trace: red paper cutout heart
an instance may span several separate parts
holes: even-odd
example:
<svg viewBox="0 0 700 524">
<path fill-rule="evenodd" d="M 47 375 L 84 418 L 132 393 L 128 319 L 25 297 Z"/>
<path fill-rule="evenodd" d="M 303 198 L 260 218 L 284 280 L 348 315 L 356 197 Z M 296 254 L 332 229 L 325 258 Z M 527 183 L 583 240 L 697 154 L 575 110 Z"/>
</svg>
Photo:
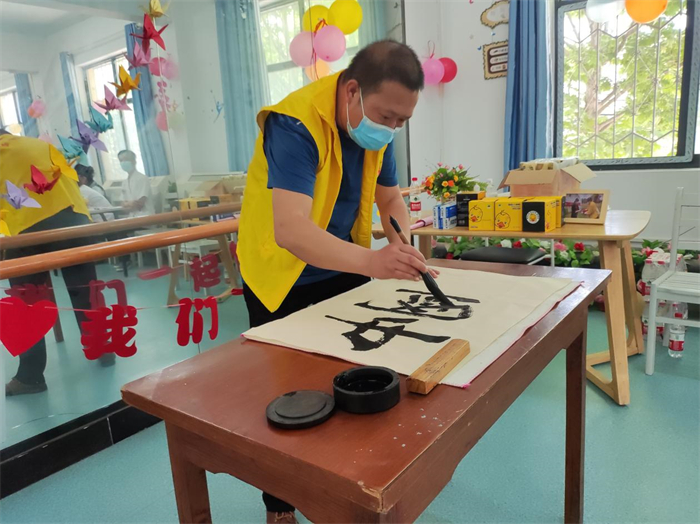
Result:
<svg viewBox="0 0 700 524">
<path fill-rule="evenodd" d="M 53 326 L 58 316 L 58 310 L 53 302 L 46 300 L 42 300 L 32 305 L 28 305 L 19 298 L 12 297 L 0 300 L 0 340 L 12 356 L 17 356 L 23 353 L 40 341 Z"/>
</svg>

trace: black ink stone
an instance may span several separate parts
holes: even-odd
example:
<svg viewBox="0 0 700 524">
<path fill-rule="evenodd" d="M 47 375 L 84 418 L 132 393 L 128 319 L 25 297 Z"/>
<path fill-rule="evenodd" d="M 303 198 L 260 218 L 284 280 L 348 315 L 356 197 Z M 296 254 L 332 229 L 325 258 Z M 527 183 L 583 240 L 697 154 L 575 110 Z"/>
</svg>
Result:
<svg viewBox="0 0 700 524">
<path fill-rule="evenodd" d="M 351 413 L 366 414 L 385 411 L 395 406 L 400 400 L 399 376 L 393 370 L 383 367 L 375 367 L 367 366 L 355 368 L 341 372 L 334 378 L 333 385 L 335 400 L 338 408 Z"/>
<path fill-rule="evenodd" d="M 269 424 L 282 429 L 303 429 L 318 425 L 328 420 L 333 413 L 335 405 L 333 397 L 321 391 L 303 390 L 288 393 L 273 400 L 266 408 L 266 414 Z"/>
</svg>

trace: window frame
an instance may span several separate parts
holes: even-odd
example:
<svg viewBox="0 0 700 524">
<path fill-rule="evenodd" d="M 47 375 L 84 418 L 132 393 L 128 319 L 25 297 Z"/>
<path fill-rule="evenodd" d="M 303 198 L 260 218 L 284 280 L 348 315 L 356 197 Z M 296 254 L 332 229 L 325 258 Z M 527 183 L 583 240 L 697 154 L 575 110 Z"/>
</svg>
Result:
<svg viewBox="0 0 700 524">
<path fill-rule="evenodd" d="M 18 123 L 22 129 L 22 136 L 24 136 L 24 123 L 20 109 L 18 98 L 17 90 L 16 86 L 5 89 L 0 92 L 0 96 L 11 95 L 13 100 L 17 117 Z M 0 110 L 0 127 L 4 127 L 7 125 L 14 125 L 12 124 L 6 124 L 3 118 L 2 112 Z"/>
<path fill-rule="evenodd" d="M 646 170 L 678 169 L 700 167 L 700 154 L 695 153 L 695 136 L 700 130 L 698 124 L 698 95 L 700 91 L 700 6 L 698 0 L 687 0 L 687 21 L 684 48 L 683 70 L 678 128 L 678 147 L 675 157 L 640 157 L 621 159 L 582 159 L 593 171 L 611 170 Z M 562 156 L 563 146 L 563 135 L 564 63 L 563 59 L 564 49 L 563 23 L 565 14 L 570 11 L 584 9 L 587 1 L 575 0 L 555 0 L 555 99 L 554 148 L 556 156 Z"/>
</svg>

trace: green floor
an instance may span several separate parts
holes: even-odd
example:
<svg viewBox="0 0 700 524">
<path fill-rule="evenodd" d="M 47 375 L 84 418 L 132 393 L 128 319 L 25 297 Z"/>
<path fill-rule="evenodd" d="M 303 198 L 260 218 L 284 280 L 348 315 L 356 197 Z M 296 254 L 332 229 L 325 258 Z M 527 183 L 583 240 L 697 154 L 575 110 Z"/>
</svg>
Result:
<svg viewBox="0 0 700 524">
<path fill-rule="evenodd" d="M 619 408 L 593 386 L 588 385 L 586 447 L 585 521 L 589 523 L 700 523 L 700 359 L 698 330 L 688 332 L 686 355 L 679 361 L 673 361 L 662 351 L 658 351 L 656 373 L 652 378 L 643 374 L 643 356 L 630 358 L 631 406 Z M 457 470 L 451 482 L 421 516 L 420 523 L 504 522 L 561 523 L 563 506 L 564 412 L 564 354 L 560 354 L 546 369 L 470 453 Z M 158 425 L 1 501 L 0 519 L 1 523 L 177 523 L 177 517 L 163 426 Z M 213 520 L 219 523 L 263 522 L 263 510 L 258 491 L 226 475 L 209 475 Z M 604 316 L 597 312 L 591 312 L 588 341 L 592 351 L 606 346 Z"/>
</svg>

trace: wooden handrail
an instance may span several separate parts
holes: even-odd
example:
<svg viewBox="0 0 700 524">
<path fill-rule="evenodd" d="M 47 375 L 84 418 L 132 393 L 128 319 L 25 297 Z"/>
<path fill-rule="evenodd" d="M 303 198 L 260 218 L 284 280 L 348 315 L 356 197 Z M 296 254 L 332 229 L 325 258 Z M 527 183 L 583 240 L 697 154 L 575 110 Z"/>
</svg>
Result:
<svg viewBox="0 0 700 524">
<path fill-rule="evenodd" d="M 12 278 L 72 266 L 89 262 L 93 262 L 137 252 L 201 239 L 214 237 L 238 231 L 238 219 L 233 219 L 182 229 L 100 243 L 9 260 L 0 262 L 0 279 Z"/>
<path fill-rule="evenodd" d="M 166 212 L 142 217 L 135 217 L 49 230 L 0 238 L 0 250 L 10 249 L 30 246 L 71 239 L 95 236 L 106 236 L 114 233 L 141 229 L 150 226 L 176 223 L 180 221 L 211 216 L 217 214 L 225 214 L 240 211 L 241 203 L 224 203 L 190 210 Z"/>
</svg>

